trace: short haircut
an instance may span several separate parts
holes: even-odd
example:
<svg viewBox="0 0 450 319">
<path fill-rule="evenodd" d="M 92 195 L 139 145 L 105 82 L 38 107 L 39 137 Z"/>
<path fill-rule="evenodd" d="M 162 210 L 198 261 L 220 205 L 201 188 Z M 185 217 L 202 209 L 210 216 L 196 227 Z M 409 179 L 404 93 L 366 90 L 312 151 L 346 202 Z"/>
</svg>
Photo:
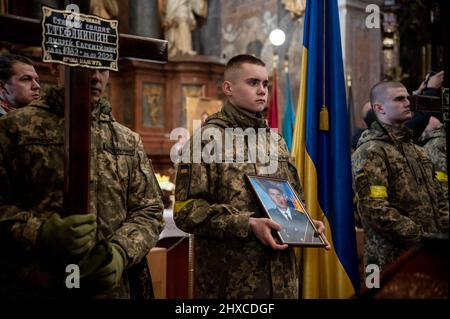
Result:
<svg viewBox="0 0 450 319">
<path fill-rule="evenodd" d="M 280 194 L 283 194 L 283 192 L 281 188 L 280 187 L 273 184 L 271 184 L 266 187 L 267 193 L 268 194 L 270 195 L 269 190 L 272 189 L 278 190 Z"/>
<path fill-rule="evenodd" d="M 406 87 L 401 83 L 396 81 L 381 81 L 376 84 L 371 88 L 370 95 L 370 102 L 373 108 L 374 103 L 379 102 L 384 102 L 386 90 L 390 88 L 402 88 Z"/>
<path fill-rule="evenodd" d="M 254 56 L 246 54 L 240 54 L 242 55 L 237 55 L 231 58 L 228 62 L 225 67 L 224 76 L 225 79 L 229 79 L 230 73 L 238 69 L 245 63 L 251 64 L 258 65 L 265 67 L 265 63 L 260 59 Z"/>
<path fill-rule="evenodd" d="M 14 64 L 19 63 L 23 63 L 29 65 L 33 65 L 31 60 L 28 58 L 20 55 L 12 54 L 8 54 L 10 55 L 6 55 L 0 56 L 0 81 L 6 82 L 10 80 L 10 79 L 13 75 L 13 71 L 12 69 Z"/>
</svg>

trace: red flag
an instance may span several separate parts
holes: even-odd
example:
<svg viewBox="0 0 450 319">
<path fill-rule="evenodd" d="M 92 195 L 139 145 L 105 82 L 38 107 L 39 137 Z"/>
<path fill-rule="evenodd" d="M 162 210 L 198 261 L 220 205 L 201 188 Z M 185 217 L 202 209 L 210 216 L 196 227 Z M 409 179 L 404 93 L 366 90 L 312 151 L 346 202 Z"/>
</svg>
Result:
<svg viewBox="0 0 450 319">
<path fill-rule="evenodd" d="M 277 85 L 277 70 L 274 66 L 272 88 L 271 101 L 268 112 L 268 123 L 269 127 L 274 128 L 278 128 L 278 95 L 277 90 L 278 92 Z"/>
</svg>

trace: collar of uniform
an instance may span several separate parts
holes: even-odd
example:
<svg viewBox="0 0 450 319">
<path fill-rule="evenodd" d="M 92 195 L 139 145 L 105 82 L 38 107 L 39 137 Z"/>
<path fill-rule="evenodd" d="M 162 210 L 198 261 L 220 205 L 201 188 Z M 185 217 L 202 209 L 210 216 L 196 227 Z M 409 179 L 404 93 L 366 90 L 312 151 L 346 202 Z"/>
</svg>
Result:
<svg viewBox="0 0 450 319">
<path fill-rule="evenodd" d="M 401 141 L 406 142 L 410 141 L 413 135 L 413 131 L 410 129 L 404 126 L 400 127 L 394 126 L 384 123 L 377 121 L 371 125 L 373 127 L 378 130 L 383 130 L 393 139 Z"/>
<path fill-rule="evenodd" d="M 41 98 L 37 100 L 31 101 L 30 106 L 42 108 L 50 110 L 52 112 L 57 114 L 61 116 L 64 114 L 64 89 L 60 89 L 55 87 L 50 87 L 45 89 Z"/>
<path fill-rule="evenodd" d="M 236 125 L 236 127 L 245 128 L 251 127 L 256 128 L 267 128 L 266 122 L 262 114 L 260 113 L 253 115 L 240 109 L 239 107 L 235 106 L 228 101 L 227 101 L 223 107 L 223 111 L 227 117 L 231 119 Z"/>
<path fill-rule="evenodd" d="M 110 103 L 104 98 L 100 98 L 100 99 L 92 103 L 92 118 L 98 121 L 105 121 L 109 122 L 110 121 L 114 121 L 114 120 L 111 113 L 112 109 Z"/>
</svg>

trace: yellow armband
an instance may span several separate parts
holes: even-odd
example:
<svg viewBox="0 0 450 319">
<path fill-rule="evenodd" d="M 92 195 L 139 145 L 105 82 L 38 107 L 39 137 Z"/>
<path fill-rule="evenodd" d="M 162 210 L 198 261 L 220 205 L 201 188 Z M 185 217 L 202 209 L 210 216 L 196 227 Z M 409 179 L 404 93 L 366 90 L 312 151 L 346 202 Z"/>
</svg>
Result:
<svg viewBox="0 0 450 319">
<path fill-rule="evenodd" d="M 441 171 L 436 171 L 435 174 L 436 177 L 439 182 L 448 182 L 448 176 L 445 172 Z"/>
<path fill-rule="evenodd" d="M 387 192 L 387 188 L 385 186 L 381 186 L 375 185 L 374 186 L 370 186 L 370 197 L 376 199 L 388 198 Z"/>
<path fill-rule="evenodd" d="M 174 210 L 173 208 L 174 213 L 177 213 L 183 208 L 191 202 L 194 200 L 192 199 L 188 199 L 190 200 L 182 201 L 176 201 L 174 205 Z"/>
</svg>

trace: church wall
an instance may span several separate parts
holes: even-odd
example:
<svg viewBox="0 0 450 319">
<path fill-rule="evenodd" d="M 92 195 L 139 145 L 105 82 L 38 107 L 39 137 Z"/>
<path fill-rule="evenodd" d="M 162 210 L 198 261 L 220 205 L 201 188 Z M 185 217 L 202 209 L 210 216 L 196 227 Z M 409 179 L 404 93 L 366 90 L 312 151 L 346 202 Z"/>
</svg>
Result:
<svg viewBox="0 0 450 319">
<path fill-rule="evenodd" d="M 383 58 L 382 51 L 382 40 L 381 29 L 374 28 L 372 29 L 367 28 L 365 23 L 368 13 L 364 12 L 366 7 L 369 3 L 377 3 L 377 1 L 357 1 L 347 1 L 341 11 L 345 11 L 341 18 L 344 18 L 345 28 L 344 41 L 344 62 L 345 76 L 351 75 L 354 106 L 356 111 L 356 125 L 362 127 L 363 123 L 360 113 L 362 106 L 369 100 L 370 88 L 379 81 L 382 80 Z"/>
<path fill-rule="evenodd" d="M 282 124 L 284 109 L 284 88 L 285 86 L 284 61 L 286 57 L 289 62 L 289 70 L 294 102 L 296 104 L 299 86 L 299 73 L 301 58 L 301 43 L 303 35 L 303 17 L 295 17 L 288 11 L 284 7 L 279 0 L 256 0 L 250 1 L 244 0 L 226 1 L 222 0 L 222 12 L 221 47 L 220 58 L 226 61 L 231 57 L 237 54 L 247 53 L 260 57 L 266 64 L 271 79 L 273 75 L 273 58 L 274 54 L 278 54 L 279 60 L 277 67 L 279 98 L 278 102 L 280 125 Z M 286 33 L 286 42 L 281 46 L 276 48 L 270 43 L 269 36 L 270 32 L 278 27 Z"/>
<path fill-rule="evenodd" d="M 246 0 L 222 1 L 222 11 L 221 16 L 222 20 L 221 43 L 221 53 L 220 57 L 226 60 L 237 54 L 248 53 L 260 56 L 270 43 L 268 39 L 270 31 L 276 27 L 277 23 L 277 0 Z"/>
</svg>

